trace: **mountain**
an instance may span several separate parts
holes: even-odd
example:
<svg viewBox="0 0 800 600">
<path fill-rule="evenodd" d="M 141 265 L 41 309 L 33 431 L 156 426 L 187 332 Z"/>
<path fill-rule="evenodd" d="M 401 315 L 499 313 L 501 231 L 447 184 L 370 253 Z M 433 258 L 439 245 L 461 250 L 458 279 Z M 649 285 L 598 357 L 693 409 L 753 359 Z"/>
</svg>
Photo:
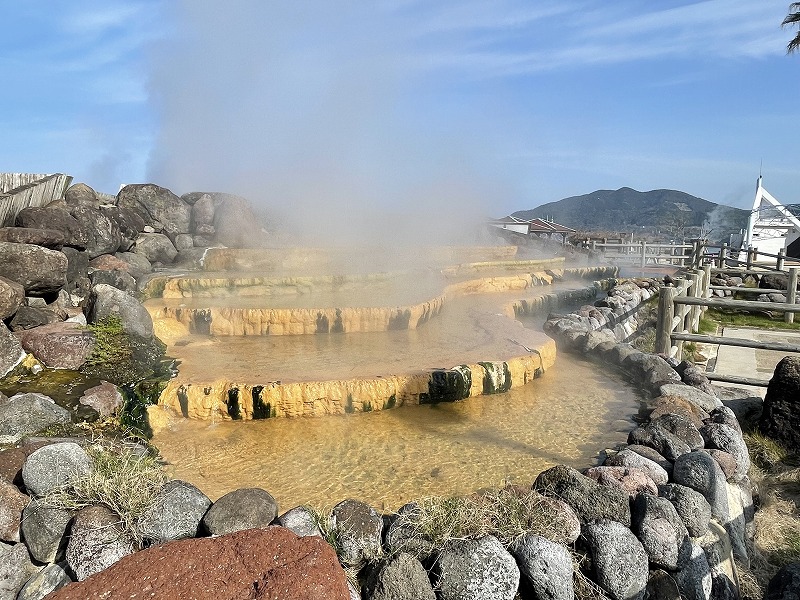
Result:
<svg viewBox="0 0 800 600">
<path fill-rule="evenodd" d="M 642 192 L 626 187 L 616 190 L 599 190 L 588 194 L 566 198 L 556 202 L 547 203 L 533 209 L 518 211 L 512 215 L 520 219 L 546 218 L 578 230 L 629 232 L 643 227 L 669 234 L 689 237 L 699 234 L 700 228 L 705 224 L 711 229 L 710 238 L 726 240 L 730 233 L 736 233 L 747 225 L 748 211 L 714 203 L 680 191 L 663 189 Z"/>
</svg>

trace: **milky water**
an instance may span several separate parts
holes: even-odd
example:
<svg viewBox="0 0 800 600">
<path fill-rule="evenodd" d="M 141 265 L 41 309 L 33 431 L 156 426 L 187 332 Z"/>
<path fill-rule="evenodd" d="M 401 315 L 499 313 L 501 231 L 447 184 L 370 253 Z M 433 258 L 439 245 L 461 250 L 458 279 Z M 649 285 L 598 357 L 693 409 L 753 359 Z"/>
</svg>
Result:
<svg viewBox="0 0 800 600">
<path fill-rule="evenodd" d="M 302 504 L 326 507 L 346 498 L 356 498 L 382 510 L 394 510 L 409 500 L 423 496 L 463 494 L 508 483 L 530 485 L 540 471 L 560 463 L 582 468 L 597 463 L 600 450 L 625 442 L 639 408 L 639 398 L 634 390 L 598 366 L 562 353 L 542 378 L 506 393 L 472 398 L 456 403 L 399 407 L 391 410 L 335 416 L 241 422 L 213 422 L 179 419 L 152 439 L 167 462 L 172 476 L 195 484 L 213 499 L 240 487 L 260 487 L 271 492 L 283 510 Z"/>
</svg>

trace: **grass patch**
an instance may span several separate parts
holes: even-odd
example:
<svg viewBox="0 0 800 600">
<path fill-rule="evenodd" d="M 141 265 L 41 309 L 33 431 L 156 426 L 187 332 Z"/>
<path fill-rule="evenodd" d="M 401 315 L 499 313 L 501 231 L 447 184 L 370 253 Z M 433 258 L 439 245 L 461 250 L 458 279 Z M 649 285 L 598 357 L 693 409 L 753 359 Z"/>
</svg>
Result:
<svg viewBox="0 0 800 600">
<path fill-rule="evenodd" d="M 771 329 L 800 330 L 800 323 L 798 317 L 795 317 L 796 322 L 792 323 L 785 323 L 783 319 L 783 313 L 777 311 L 773 314 L 758 313 L 758 314 L 726 310 L 715 308 L 709 308 L 706 312 L 703 320 L 711 320 L 722 325 L 754 327 L 760 328 Z"/>
<path fill-rule="evenodd" d="M 121 525 L 132 537 L 140 547 L 143 539 L 138 529 L 138 522 L 152 503 L 157 492 L 168 479 L 156 457 L 147 452 L 139 454 L 126 449 L 112 448 L 109 443 L 100 441 L 91 445 L 87 450 L 93 462 L 93 468 L 90 473 L 47 495 L 43 500 L 47 505 L 68 510 L 79 510 L 85 507 L 96 505 L 104 506 L 119 515 Z"/>
<path fill-rule="evenodd" d="M 759 468 L 768 473 L 784 470 L 795 459 L 795 454 L 787 449 L 776 441 L 756 431 L 744 433 L 744 438 L 750 454 L 751 459 Z"/>
</svg>

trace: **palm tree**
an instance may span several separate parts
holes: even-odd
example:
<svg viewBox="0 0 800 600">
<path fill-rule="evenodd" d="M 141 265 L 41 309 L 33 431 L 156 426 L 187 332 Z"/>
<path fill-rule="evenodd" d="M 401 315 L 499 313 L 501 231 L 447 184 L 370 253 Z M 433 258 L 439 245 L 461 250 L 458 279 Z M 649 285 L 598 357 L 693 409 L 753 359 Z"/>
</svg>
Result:
<svg viewBox="0 0 800 600">
<path fill-rule="evenodd" d="M 800 25 L 800 2 L 792 2 L 789 7 L 789 13 L 782 23 L 782 26 L 791 25 Z M 798 32 L 796 36 L 787 44 L 787 53 L 791 53 L 797 50 L 800 50 L 800 32 Z"/>
</svg>

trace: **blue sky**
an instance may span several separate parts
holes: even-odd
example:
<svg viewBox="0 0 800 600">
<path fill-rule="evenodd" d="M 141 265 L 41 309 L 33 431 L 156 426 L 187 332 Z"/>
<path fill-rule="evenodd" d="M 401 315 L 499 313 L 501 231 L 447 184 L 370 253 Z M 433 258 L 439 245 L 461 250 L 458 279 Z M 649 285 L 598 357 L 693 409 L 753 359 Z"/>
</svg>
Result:
<svg viewBox="0 0 800 600">
<path fill-rule="evenodd" d="M 496 216 L 598 189 L 677 189 L 720 203 L 749 207 L 761 161 L 767 189 L 785 203 L 800 201 L 800 55 L 786 56 L 784 47 L 795 31 L 779 27 L 790 2 L 783 0 L 670 1 L 634 0 L 484 0 L 259 1 L 9 0 L 3 3 L 4 36 L 0 40 L 0 68 L 5 86 L 0 97 L 0 171 L 66 172 L 102 191 L 115 193 L 121 183 L 153 181 L 180 193 L 201 189 L 241 192 L 267 205 L 281 203 L 316 211 L 322 203 L 357 210 L 371 206 L 475 210 Z"/>
</svg>

